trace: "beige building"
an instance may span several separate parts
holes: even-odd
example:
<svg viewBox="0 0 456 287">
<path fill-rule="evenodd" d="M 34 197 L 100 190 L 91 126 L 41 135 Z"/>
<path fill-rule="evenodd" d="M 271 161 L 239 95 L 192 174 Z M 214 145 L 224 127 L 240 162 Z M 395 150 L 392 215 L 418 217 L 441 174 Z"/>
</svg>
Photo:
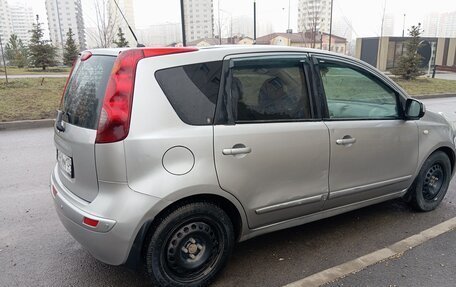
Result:
<svg viewBox="0 0 456 287">
<path fill-rule="evenodd" d="M 187 43 L 187 46 L 191 46 L 202 47 L 218 45 L 252 45 L 253 43 L 253 39 L 249 37 L 242 37 L 244 38 L 236 37 L 230 37 L 228 38 L 206 38 L 200 39 Z"/>
<path fill-rule="evenodd" d="M 398 61 L 404 50 L 404 44 L 408 37 L 374 37 L 372 38 L 358 38 L 356 44 L 355 57 L 360 59 L 378 68 L 383 71 L 393 69 L 397 67 Z M 420 39 L 429 42 L 433 48 L 431 49 L 434 53 L 431 58 L 431 65 L 435 65 L 439 66 L 439 69 L 454 70 L 456 71 L 456 38 L 432 38 L 424 37 Z M 430 63 L 424 63 L 424 68 Z"/>
<path fill-rule="evenodd" d="M 328 50 L 329 46 L 329 34 L 325 33 L 319 34 L 316 35 L 314 41 L 311 36 L 312 33 L 274 33 L 257 38 L 256 43 L 260 45 L 277 45 L 290 46 L 301 47 L 314 48 L 319 49 Z M 332 35 L 331 38 L 331 50 L 338 53 L 345 54 L 347 50 L 347 43 L 346 39 L 338 36 Z"/>
</svg>

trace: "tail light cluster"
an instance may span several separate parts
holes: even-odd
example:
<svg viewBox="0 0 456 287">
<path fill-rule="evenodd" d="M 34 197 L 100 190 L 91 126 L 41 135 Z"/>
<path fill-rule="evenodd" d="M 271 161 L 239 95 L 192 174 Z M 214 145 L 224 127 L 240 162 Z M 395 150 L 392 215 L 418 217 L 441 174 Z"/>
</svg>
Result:
<svg viewBox="0 0 456 287">
<path fill-rule="evenodd" d="M 149 57 L 194 51 L 198 49 L 194 48 L 180 47 L 182 48 L 154 48 L 134 49 L 122 51 L 117 58 L 114 64 L 107 86 L 98 125 L 96 143 L 111 143 L 125 139 L 129 132 L 131 116 L 131 112 L 136 71 L 137 64 L 141 59 Z"/>
</svg>

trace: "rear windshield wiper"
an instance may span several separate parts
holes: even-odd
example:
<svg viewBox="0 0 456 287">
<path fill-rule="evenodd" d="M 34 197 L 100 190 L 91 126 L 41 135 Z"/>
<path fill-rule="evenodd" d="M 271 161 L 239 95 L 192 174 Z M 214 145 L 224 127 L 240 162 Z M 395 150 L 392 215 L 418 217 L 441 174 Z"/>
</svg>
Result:
<svg viewBox="0 0 456 287">
<path fill-rule="evenodd" d="M 57 130 L 61 132 L 63 132 L 65 131 L 65 127 L 62 125 L 63 117 L 66 116 L 68 121 L 70 120 L 70 114 L 68 112 L 60 110 L 57 110 L 56 125 Z"/>
</svg>

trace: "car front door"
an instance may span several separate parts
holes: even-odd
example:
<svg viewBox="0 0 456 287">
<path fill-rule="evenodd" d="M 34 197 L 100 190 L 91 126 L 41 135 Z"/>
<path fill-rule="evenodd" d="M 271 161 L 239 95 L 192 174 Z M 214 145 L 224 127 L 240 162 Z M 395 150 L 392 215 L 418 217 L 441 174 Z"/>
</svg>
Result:
<svg viewBox="0 0 456 287">
<path fill-rule="evenodd" d="M 323 122 L 316 118 L 305 74 L 304 60 L 306 54 L 290 55 L 273 54 L 269 55 L 234 56 L 228 59 L 230 68 L 227 73 L 224 97 L 227 118 L 225 122 L 214 126 L 214 147 L 216 167 L 220 186 L 238 198 L 246 210 L 250 228 L 256 228 L 321 210 L 328 191 L 329 138 L 327 129 Z"/>
<path fill-rule="evenodd" d="M 330 142 L 330 153 L 329 198 L 325 205 L 325 209 L 402 192 L 409 186 L 413 180 L 412 175 L 416 169 L 418 153 L 418 128 L 415 121 L 404 121 L 399 94 L 377 76 L 358 65 L 335 59 L 322 57 L 318 59 L 317 70 L 321 78 L 322 94 L 326 102 L 327 111 L 324 121 L 329 130 Z"/>
</svg>

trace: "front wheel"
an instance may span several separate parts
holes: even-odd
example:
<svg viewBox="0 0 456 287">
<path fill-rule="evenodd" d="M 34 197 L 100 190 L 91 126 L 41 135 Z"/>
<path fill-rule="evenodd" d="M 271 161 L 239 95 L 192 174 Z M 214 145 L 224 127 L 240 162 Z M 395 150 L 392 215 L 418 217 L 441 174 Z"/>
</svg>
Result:
<svg viewBox="0 0 456 287">
<path fill-rule="evenodd" d="M 233 249 L 234 241 L 233 223 L 224 211 L 216 205 L 208 202 L 195 202 L 180 207 L 173 211 L 156 226 L 146 246 L 146 270 L 155 286 L 207 286 L 226 263 Z"/>
<path fill-rule="evenodd" d="M 451 164 L 449 158 L 444 152 L 439 151 L 430 155 L 428 159 L 424 163 L 410 190 L 410 204 L 416 209 L 420 211 L 430 211 L 436 208 L 443 199 L 447 191 L 451 177 Z"/>
</svg>

